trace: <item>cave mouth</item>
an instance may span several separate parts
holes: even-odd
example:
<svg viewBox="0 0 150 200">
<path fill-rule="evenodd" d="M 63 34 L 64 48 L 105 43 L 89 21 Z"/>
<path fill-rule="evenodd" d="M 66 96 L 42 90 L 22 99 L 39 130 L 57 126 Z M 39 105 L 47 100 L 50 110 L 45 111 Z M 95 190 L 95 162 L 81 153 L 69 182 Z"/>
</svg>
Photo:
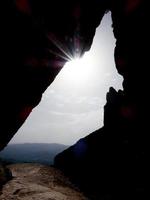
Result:
<svg viewBox="0 0 150 200">
<path fill-rule="evenodd" d="M 67 1 L 68 7 L 62 1 L 60 6 L 57 5 L 57 1 L 51 6 L 47 6 L 53 2 L 45 1 L 49 3 L 42 6 L 41 2 L 35 5 L 34 15 L 28 6 L 24 9 L 13 4 L 19 1 L 10 1 L 8 7 L 2 4 L 4 10 L 6 10 L 4 18 L 6 22 L 2 28 L 5 32 L 3 37 L 4 43 L 4 49 L 2 57 L 4 61 L 4 73 L 3 77 L 7 77 L 6 81 L 2 84 L 5 92 L 3 96 L 4 101 L 2 112 L 3 120 L 1 124 L 1 129 L 6 131 L 1 131 L 0 151 L 5 147 L 19 128 L 19 131 L 10 143 L 40 142 L 47 143 L 51 142 L 63 143 L 71 145 L 75 141 L 103 125 L 99 122 L 103 122 L 102 111 L 107 98 L 107 103 L 104 108 L 104 127 L 82 139 L 66 151 L 56 156 L 55 162 L 55 166 L 70 174 L 73 179 L 79 181 L 85 190 L 89 193 L 93 187 L 97 195 L 101 195 L 101 191 L 108 191 L 117 198 L 121 195 L 122 199 L 127 199 L 131 196 L 130 192 L 132 192 L 133 199 L 138 199 L 146 194 L 148 167 L 148 137 L 147 130 L 149 130 L 147 117 L 149 113 L 149 96 L 148 98 L 149 85 L 147 81 L 149 78 L 147 63 L 149 63 L 149 58 L 146 46 L 149 40 L 149 35 L 147 29 L 149 15 L 147 1 L 137 0 L 133 4 L 129 1 L 121 1 L 114 3 L 111 1 L 94 1 L 90 3 L 86 1 L 83 11 L 83 18 L 81 19 L 83 27 L 83 45 L 85 45 L 85 50 L 90 48 L 95 29 L 100 21 L 104 13 L 108 9 L 112 11 L 113 29 L 116 40 L 115 57 L 116 67 L 115 67 L 113 54 L 114 46 L 111 41 L 110 30 L 112 35 L 110 18 L 110 14 L 105 16 L 95 36 L 91 50 L 100 63 L 92 64 L 92 70 L 85 69 L 84 77 L 80 74 L 80 70 L 76 72 L 65 66 L 59 74 L 60 68 L 52 67 L 53 60 L 48 62 L 45 58 L 45 51 L 47 48 L 47 31 L 53 32 L 64 41 L 68 40 L 65 36 L 67 29 L 67 36 L 72 45 L 74 33 L 75 33 L 73 28 L 75 24 L 71 23 L 72 18 L 68 17 L 69 13 L 73 15 L 73 21 L 80 18 L 80 8 L 76 7 L 72 13 L 70 9 L 74 7 L 71 1 Z M 41 99 L 42 94 L 58 73 L 58 75 L 55 80 L 43 95 L 42 102 L 38 105 Z M 122 78 L 118 74 L 116 70 L 125 77 L 123 84 L 124 91 L 114 91 L 122 88 Z M 55 58 L 49 53 L 46 57 Z M 120 84 L 114 74 L 119 76 Z M 48 24 L 52 24 L 52 28 L 48 29 Z M 93 46 L 96 46 L 98 50 L 94 51 Z M 81 80 L 86 83 L 84 88 Z M 113 67 L 114 73 L 108 67 Z M 67 76 L 62 73 L 67 70 Z M 106 94 L 110 85 L 111 87 L 107 95 Z M 113 56 L 108 58 L 109 53 Z M 70 73 L 74 72 L 72 78 Z M 31 115 L 26 119 L 32 110 Z M 62 62 L 58 67 L 62 67 Z M 91 72 L 87 76 L 87 71 Z M 35 140 L 32 139 L 35 134 Z M 101 33 L 106 29 L 104 34 Z M 70 36 L 71 29 L 73 32 Z M 78 153 L 80 148 L 81 154 Z M 112 82 L 108 82 L 111 78 Z M 72 136 L 71 140 L 68 136 Z M 99 49 L 99 44 L 102 49 Z"/>
<path fill-rule="evenodd" d="M 10 142 L 10 143 L 59 143 L 67 145 L 71 145 L 81 138 L 99 128 L 103 125 L 103 107 L 106 101 L 106 95 L 111 85 L 117 90 L 122 89 L 122 77 L 117 72 L 114 62 L 114 54 L 115 40 L 113 35 L 111 26 L 112 22 L 110 13 L 107 13 L 103 18 L 100 27 L 97 28 L 92 46 L 89 52 L 86 52 L 82 58 L 73 60 L 67 63 L 57 76 L 52 84 L 48 88 L 43 95 L 43 97 L 40 103 L 32 112 L 28 118 Z"/>
</svg>

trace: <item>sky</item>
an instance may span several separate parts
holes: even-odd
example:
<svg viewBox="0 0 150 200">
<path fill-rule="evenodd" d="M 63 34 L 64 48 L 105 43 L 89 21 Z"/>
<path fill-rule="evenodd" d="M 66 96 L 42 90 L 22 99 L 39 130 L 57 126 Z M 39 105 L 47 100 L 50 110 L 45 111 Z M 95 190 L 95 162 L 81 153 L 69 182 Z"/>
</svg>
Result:
<svg viewBox="0 0 150 200">
<path fill-rule="evenodd" d="M 67 63 L 58 75 L 55 80 L 48 88 L 43 95 L 42 100 L 38 106 L 34 109 L 26 121 L 13 138 L 10 143 L 59 143 L 68 145 L 72 145 L 78 140 L 103 126 L 103 108 L 106 102 L 106 94 L 109 90 L 109 86 L 113 86 L 117 90 L 122 88 L 122 77 L 117 72 L 114 62 L 114 54 L 115 40 L 113 34 L 111 24 L 112 24 L 110 12 L 104 18 L 96 31 L 92 46 L 89 52 L 86 52 L 82 59 L 80 60 Z"/>
</svg>

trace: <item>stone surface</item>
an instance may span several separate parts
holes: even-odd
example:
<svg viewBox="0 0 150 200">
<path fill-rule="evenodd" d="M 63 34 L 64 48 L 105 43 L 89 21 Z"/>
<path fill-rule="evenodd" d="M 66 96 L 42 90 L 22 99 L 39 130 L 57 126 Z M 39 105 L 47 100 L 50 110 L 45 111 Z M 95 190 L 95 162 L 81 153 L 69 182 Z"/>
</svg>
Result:
<svg viewBox="0 0 150 200">
<path fill-rule="evenodd" d="M 13 179 L 6 184 L 3 188 L 0 196 L 0 200 L 34 200 L 32 199 L 41 200 L 87 200 L 84 196 L 84 195 L 79 192 L 69 181 L 60 171 L 53 168 L 38 164 L 13 164 L 15 165 L 10 165 L 8 166 L 11 171 L 12 171 Z"/>
<path fill-rule="evenodd" d="M 12 179 L 12 175 L 10 170 L 0 161 L 0 191 L 2 187 L 2 186 L 10 180 Z"/>
</svg>

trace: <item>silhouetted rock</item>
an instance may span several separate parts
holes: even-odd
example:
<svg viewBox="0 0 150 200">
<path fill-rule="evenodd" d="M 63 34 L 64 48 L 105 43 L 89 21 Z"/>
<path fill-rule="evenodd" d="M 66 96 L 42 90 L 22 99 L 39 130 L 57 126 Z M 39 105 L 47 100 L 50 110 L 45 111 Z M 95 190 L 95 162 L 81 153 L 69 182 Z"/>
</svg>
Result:
<svg viewBox="0 0 150 200">
<path fill-rule="evenodd" d="M 126 101 L 122 91 L 117 92 L 111 87 L 107 97 L 107 102 L 105 106 L 104 127 L 79 140 L 76 144 L 59 154 L 55 158 L 55 167 L 60 169 L 76 184 L 92 199 L 96 200 L 101 198 L 112 199 L 145 199 L 146 194 L 146 190 L 148 170 L 148 158 L 146 155 L 148 151 L 148 146 L 146 143 L 144 135 L 137 133 L 142 130 L 147 131 L 142 127 L 134 122 L 135 119 L 133 114 L 130 109 L 126 111 Z"/>
<path fill-rule="evenodd" d="M 41 200 L 51 200 L 49 199 L 58 200 L 86 200 L 86 197 L 76 188 L 71 183 L 60 171 L 50 167 L 38 164 L 29 164 L 25 163 L 27 164 L 18 164 L 10 165 L 8 166 L 11 171 L 12 171 L 13 179 L 4 186 L 1 192 L 0 199 L 1 200 L 12 200 L 16 199 L 21 200 L 34 200 L 32 199 Z"/>
</svg>

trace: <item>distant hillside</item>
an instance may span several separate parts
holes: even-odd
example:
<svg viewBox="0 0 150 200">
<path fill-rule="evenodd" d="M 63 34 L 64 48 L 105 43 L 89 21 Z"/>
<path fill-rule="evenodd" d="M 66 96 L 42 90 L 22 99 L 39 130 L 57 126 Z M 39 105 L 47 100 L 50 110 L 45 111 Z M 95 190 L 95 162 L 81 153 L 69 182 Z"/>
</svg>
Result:
<svg viewBox="0 0 150 200">
<path fill-rule="evenodd" d="M 34 163 L 38 163 L 52 165 L 53 163 L 54 157 L 59 153 L 69 147 L 67 146 L 62 144 L 58 144 L 52 143 L 53 144 L 43 143 L 26 143 L 22 144 L 9 144 L 4 150 L 0 152 L 0 158 L 4 161 L 8 163 L 25 163 L 29 162 Z"/>
</svg>

